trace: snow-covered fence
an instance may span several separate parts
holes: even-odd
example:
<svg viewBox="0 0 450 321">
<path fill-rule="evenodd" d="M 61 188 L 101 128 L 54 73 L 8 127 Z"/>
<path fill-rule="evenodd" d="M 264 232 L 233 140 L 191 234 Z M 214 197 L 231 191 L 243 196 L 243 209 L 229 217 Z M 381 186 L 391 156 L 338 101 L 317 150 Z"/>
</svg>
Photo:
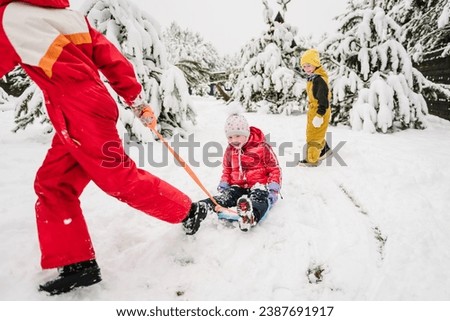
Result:
<svg viewBox="0 0 450 321">
<path fill-rule="evenodd" d="M 442 54 L 445 49 L 440 49 L 435 51 L 424 54 L 422 62 L 417 67 L 423 74 L 427 78 L 435 83 L 445 84 L 450 86 L 450 55 L 443 57 Z M 445 119 L 450 120 L 450 100 L 440 97 L 436 97 L 435 99 L 431 98 L 426 98 L 427 106 L 428 104 L 429 113 Z"/>
</svg>

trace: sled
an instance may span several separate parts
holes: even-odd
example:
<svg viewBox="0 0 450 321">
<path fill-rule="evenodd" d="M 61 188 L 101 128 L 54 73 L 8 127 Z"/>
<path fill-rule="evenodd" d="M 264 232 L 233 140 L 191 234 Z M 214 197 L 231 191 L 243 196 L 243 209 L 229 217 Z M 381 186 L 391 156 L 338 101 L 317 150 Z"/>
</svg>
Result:
<svg viewBox="0 0 450 321">
<path fill-rule="evenodd" d="M 218 218 L 220 220 L 231 222 L 239 221 L 240 216 L 238 214 L 235 207 L 231 208 L 220 207 L 222 208 L 217 212 Z M 259 222 L 263 221 L 266 217 L 272 206 L 269 201 L 269 206 L 266 211 L 261 218 Z"/>
</svg>

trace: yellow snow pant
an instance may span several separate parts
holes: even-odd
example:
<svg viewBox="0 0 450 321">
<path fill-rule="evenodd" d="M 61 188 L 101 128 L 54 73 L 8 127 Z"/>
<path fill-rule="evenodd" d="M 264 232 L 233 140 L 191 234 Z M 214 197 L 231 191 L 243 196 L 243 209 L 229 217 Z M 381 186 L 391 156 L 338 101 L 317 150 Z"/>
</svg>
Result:
<svg viewBox="0 0 450 321">
<path fill-rule="evenodd" d="M 306 139 L 307 145 L 307 155 L 306 160 L 310 163 L 314 163 L 318 162 L 320 155 L 321 150 L 322 150 L 326 143 L 325 138 L 331 114 L 331 108 L 327 108 L 327 110 L 323 118 L 324 121 L 320 127 L 316 128 L 313 126 L 312 121 L 317 114 L 317 107 L 310 105 L 307 115 Z"/>
</svg>

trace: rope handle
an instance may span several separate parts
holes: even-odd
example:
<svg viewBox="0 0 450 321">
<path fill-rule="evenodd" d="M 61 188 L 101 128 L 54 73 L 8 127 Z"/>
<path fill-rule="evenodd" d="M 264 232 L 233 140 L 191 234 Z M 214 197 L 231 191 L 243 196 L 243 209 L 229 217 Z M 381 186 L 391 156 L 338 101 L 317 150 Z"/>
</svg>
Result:
<svg viewBox="0 0 450 321">
<path fill-rule="evenodd" d="M 192 169 L 183 159 L 169 144 L 160 133 L 156 130 L 157 123 L 156 118 L 150 106 L 143 107 L 140 117 L 141 119 L 145 119 L 145 125 L 159 138 L 174 157 L 182 166 L 188 174 L 194 181 L 204 192 L 213 203 L 215 205 L 215 211 L 231 212 L 235 214 L 236 212 L 231 209 L 223 207 L 217 202 L 212 195 L 205 187 L 198 177 Z"/>
<path fill-rule="evenodd" d="M 155 135 L 159 138 L 174 157 L 181 165 L 184 169 L 195 182 L 204 192 L 213 203 L 218 207 L 222 208 L 222 206 L 218 204 L 218 202 L 213 198 L 212 194 L 208 191 L 195 173 L 192 169 L 182 158 L 179 154 L 175 152 L 175 151 L 164 138 L 156 129 L 156 128 L 149 125 L 148 127 L 152 130 Z"/>
</svg>

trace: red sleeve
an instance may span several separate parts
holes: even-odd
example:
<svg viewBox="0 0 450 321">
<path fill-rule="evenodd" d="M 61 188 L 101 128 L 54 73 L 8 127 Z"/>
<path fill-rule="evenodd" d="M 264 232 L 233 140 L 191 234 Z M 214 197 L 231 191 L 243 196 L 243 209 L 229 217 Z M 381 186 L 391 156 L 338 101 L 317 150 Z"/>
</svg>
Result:
<svg viewBox="0 0 450 321">
<path fill-rule="evenodd" d="M 230 183 L 231 179 L 231 174 L 232 170 L 231 165 L 231 153 L 229 147 L 228 147 L 225 152 L 223 159 L 223 169 L 222 174 L 221 181 L 224 182 Z"/>
<path fill-rule="evenodd" d="M 268 183 L 274 182 L 280 184 L 281 186 L 281 169 L 279 165 L 278 160 L 270 145 L 266 144 L 265 145 L 265 162 L 268 173 Z"/>
<path fill-rule="evenodd" d="M 93 61 L 97 67 L 108 80 L 109 83 L 116 93 L 122 97 L 128 105 L 132 105 L 133 101 L 141 94 L 142 87 L 136 78 L 135 72 L 133 66 L 113 44 L 102 34 L 94 29 L 89 24 L 90 33 L 92 38 L 93 48 Z"/>
</svg>

